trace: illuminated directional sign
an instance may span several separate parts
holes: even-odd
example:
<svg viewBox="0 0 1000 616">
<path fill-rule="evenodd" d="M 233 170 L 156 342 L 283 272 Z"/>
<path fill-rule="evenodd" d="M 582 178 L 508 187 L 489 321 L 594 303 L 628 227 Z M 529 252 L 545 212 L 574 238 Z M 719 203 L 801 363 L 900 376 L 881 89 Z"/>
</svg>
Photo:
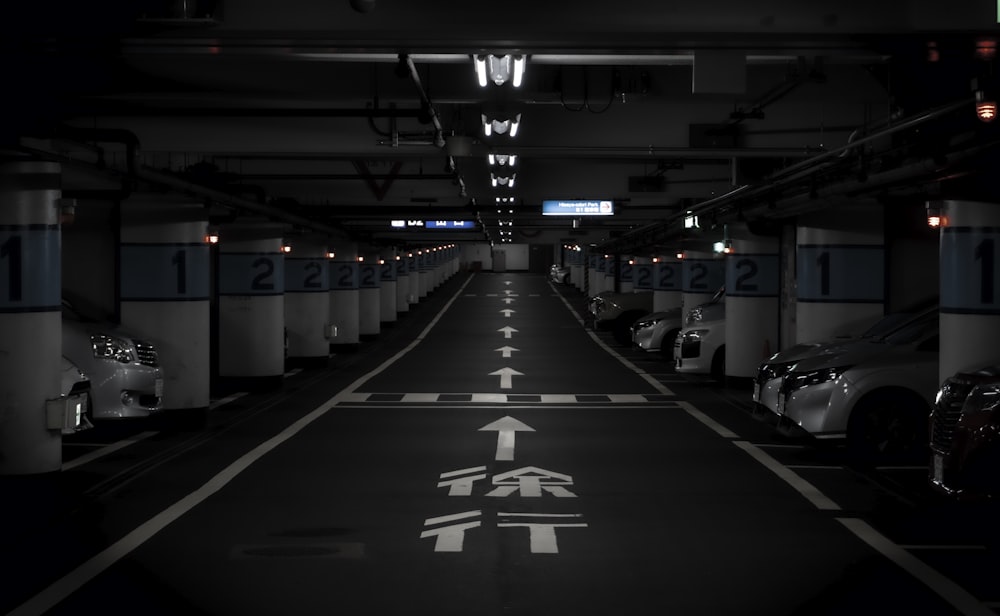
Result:
<svg viewBox="0 0 1000 616">
<path fill-rule="evenodd" d="M 614 214 L 613 202 L 610 200 L 544 200 L 542 204 L 542 214 L 549 216 L 610 216 Z"/>
<path fill-rule="evenodd" d="M 390 225 L 394 228 L 415 228 L 438 229 L 471 229 L 475 228 L 475 222 L 468 220 L 391 220 Z"/>
</svg>

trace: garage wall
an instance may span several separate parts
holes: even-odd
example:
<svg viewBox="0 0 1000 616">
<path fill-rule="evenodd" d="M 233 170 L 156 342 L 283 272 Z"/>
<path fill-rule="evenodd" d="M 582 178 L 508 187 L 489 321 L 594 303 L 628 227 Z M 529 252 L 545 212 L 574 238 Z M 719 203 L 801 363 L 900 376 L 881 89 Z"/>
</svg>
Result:
<svg viewBox="0 0 1000 616">
<path fill-rule="evenodd" d="M 506 260 L 506 271 L 527 271 L 529 268 L 529 245 L 525 244 L 500 244 L 494 246 L 492 250 L 504 252 Z"/>
<path fill-rule="evenodd" d="M 477 243 L 473 244 L 461 244 L 460 263 L 461 267 L 468 269 L 475 269 L 477 262 L 480 269 L 484 270 L 488 270 L 492 269 L 492 250 L 489 244 L 485 243 Z"/>
</svg>

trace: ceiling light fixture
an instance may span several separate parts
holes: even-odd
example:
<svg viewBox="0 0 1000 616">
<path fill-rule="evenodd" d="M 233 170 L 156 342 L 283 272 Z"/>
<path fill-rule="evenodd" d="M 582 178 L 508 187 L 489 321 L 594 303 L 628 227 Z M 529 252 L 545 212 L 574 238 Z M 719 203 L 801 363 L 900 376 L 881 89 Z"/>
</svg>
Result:
<svg viewBox="0 0 1000 616">
<path fill-rule="evenodd" d="M 499 56 L 490 54 L 474 56 L 474 64 L 478 82 L 481 87 L 486 87 L 488 82 L 492 81 L 495 85 L 500 86 L 509 81 L 515 88 L 519 88 L 523 80 L 526 58 L 522 55 L 508 55 Z"/>
<path fill-rule="evenodd" d="M 516 164 L 517 154 L 500 154 L 488 153 L 488 161 L 491 166 L 504 166 L 508 165 L 512 167 Z"/>
<path fill-rule="evenodd" d="M 482 121 L 484 130 L 484 134 L 488 137 L 494 133 L 499 134 L 509 134 L 510 137 L 515 137 L 518 131 L 521 118 L 521 114 L 519 113 L 512 118 L 488 118 L 485 114 L 481 114 Z"/>
<path fill-rule="evenodd" d="M 491 173 L 491 183 L 493 187 L 504 186 L 508 188 L 514 188 L 516 174 L 511 174 L 510 176 L 498 175 Z"/>
</svg>

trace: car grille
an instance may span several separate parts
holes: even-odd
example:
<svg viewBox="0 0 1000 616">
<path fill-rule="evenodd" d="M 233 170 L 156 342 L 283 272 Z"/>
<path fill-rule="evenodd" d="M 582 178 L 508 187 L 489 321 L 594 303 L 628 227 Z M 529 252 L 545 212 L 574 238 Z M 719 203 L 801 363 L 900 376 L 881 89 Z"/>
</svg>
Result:
<svg viewBox="0 0 1000 616">
<path fill-rule="evenodd" d="M 156 367 L 158 366 L 158 355 L 155 347 L 151 344 L 138 340 L 132 340 L 136 348 L 137 356 L 139 363 L 147 366 Z"/>
<path fill-rule="evenodd" d="M 943 450 L 949 449 L 953 438 L 955 429 L 960 419 L 963 405 L 966 398 L 973 386 L 972 382 L 948 379 L 942 387 L 940 397 L 934 408 L 931 429 L 931 441 L 934 446 Z"/>
<path fill-rule="evenodd" d="M 756 380 L 758 383 L 762 384 L 768 381 L 784 376 L 789 370 L 792 364 L 791 362 L 787 363 L 761 364 L 758 369 Z"/>
</svg>

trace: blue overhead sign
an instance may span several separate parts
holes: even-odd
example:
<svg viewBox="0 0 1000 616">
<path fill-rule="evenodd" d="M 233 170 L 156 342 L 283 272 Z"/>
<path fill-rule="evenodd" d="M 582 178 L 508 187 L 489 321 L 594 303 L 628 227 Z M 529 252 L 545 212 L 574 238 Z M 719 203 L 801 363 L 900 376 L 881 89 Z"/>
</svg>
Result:
<svg viewBox="0 0 1000 616">
<path fill-rule="evenodd" d="M 614 214 L 613 200 L 544 200 L 542 204 L 542 214 L 549 216 L 610 216 Z"/>
<path fill-rule="evenodd" d="M 475 229 L 475 221 L 464 220 L 394 220 L 390 223 L 393 228 L 413 228 L 440 229 Z"/>
</svg>

